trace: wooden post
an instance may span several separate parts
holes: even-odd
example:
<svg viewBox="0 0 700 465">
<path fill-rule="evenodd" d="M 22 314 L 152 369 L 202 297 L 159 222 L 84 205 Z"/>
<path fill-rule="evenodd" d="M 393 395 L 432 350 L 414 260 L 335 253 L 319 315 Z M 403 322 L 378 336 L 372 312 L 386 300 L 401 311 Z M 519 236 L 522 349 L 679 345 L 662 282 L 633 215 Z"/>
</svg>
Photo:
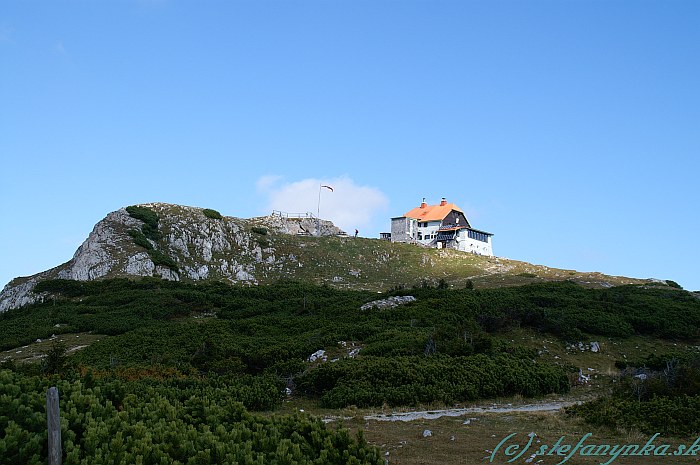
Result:
<svg viewBox="0 0 700 465">
<path fill-rule="evenodd" d="M 46 406 L 47 410 L 48 438 L 48 465 L 62 465 L 62 454 L 61 435 L 60 420 L 59 397 L 58 389 L 55 386 L 48 389 L 46 396 L 47 400 Z"/>
</svg>

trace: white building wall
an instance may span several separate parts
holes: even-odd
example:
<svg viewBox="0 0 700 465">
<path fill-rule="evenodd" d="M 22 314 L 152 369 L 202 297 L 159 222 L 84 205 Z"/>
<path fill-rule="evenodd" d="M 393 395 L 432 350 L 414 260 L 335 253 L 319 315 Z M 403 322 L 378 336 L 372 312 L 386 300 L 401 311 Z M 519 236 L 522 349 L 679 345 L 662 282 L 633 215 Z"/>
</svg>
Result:
<svg viewBox="0 0 700 465">
<path fill-rule="evenodd" d="M 479 241 L 475 239 L 469 238 L 467 230 L 464 229 L 459 231 L 457 238 L 458 240 L 457 250 L 475 253 L 480 255 L 493 256 L 492 241 L 492 236 L 488 236 L 488 242 Z"/>
<path fill-rule="evenodd" d="M 440 221 L 422 222 L 412 218 L 400 217 L 392 218 L 391 227 L 391 238 L 392 242 L 407 242 L 416 243 L 427 246 L 434 245 L 434 241 L 437 236 L 441 223 Z M 449 243 L 449 247 L 453 247 L 458 250 L 488 256 L 493 256 L 492 240 L 492 236 L 488 235 L 486 242 L 470 238 L 467 229 L 462 229 L 457 232 L 455 243 Z"/>
<path fill-rule="evenodd" d="M 431 243 L 435 238 L 431 236 L 437 236 L 439 227 L 441 223 L 438 220 L 433 222 L 427 222 L 427 224 L 427 226 L 417 226 L 417 232 L 422 236 L 415 236 L 417 237 L 421 237 L 423 238 L 417 241 L 418 243 L 426 245 Z M 426 223 L 422 222 L 418 222 L 417 224 L 426 224 Z M 431 237 L 430 239 L 426 239 L 427 235 Z"/>
</svg>

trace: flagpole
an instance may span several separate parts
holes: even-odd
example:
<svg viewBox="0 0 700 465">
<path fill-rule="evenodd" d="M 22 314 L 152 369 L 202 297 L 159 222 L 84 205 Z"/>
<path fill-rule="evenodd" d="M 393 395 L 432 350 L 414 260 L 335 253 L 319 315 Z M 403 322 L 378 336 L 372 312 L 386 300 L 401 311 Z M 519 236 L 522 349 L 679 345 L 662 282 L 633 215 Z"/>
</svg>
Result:
<svg viewBox="0 0 700 465">
<path fill-rule="evenodd" d="M 317 236 L 321 237 L 320 236 L 321 234 L 320 227 L 320 207 L 321 193 L 322 185 L 320 182 L 319 187 L 318 201 L 317 208 Z"/>
<path fill-rule="evenodd" d="M 320 210 L 321 192 L 322 188 L 326 188 L 333 192 L 333 188 L 327 185 L 319 184 L 318 204 L 317 205 L 317 236 L 321 236 Z"/>
</svg>

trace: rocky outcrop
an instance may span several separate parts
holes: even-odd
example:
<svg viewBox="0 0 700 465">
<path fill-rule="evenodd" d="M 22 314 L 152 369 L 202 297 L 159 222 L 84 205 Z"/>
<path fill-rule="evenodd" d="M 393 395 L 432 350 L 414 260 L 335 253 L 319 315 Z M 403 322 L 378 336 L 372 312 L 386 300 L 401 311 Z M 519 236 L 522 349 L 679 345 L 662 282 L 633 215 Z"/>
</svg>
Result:
<svg viewBox="0 0 700 465">
<path fill-rule="evenodd" d="M 124 208 L 110 213 L 96 225 L 70 261 L 34 276 L 14 279 L 0 292 L 0 312 L 41 301 L 48 296 L 32 292 L 38 282 L 48 279 L 94 280 L 121 277 L 157 277 L 168 280 L 190 282 L 209 280 L 245 285 L 256 285 L 291 279 L 335 286 L 346 289 L 384 290 L 392 286 L 416 285 L 418 279 L 427 280 L 445 279 L 463 285 L 467 279 L 488 280 L 489 284 L 507 282 L 513 285 L 522 282 L 522 278 L 516 279 L 521 263 L 493 257 L 482 257 L 463 252 L 421 248 L 418 254 L 414 246 L 349 237 L 332 223 L 312 217 L 292 218 L 279 214 L 249 219 L 206 215 L 203 209 L 162 203 L 140 204 L 147 209 L 133 216 Z M 552 272 L 547 267 L 525 264 L 529 283 L 534 279 L 574 279 L 599 286 L 648 282 L 608 276 L 597 273 Z M 405 296 L 401 302 L 392 300 L 372 302 L 367 307 L 385 308 L 408 302 L 410 298 Z M 153 212 L 159 217 L 155 225 L 147 225 L 143 220 L 153 222 Z"/>
<path fill-rule="evenodd" d="M 393 296 L 385 299 L 372 301 L 362 305 L 359 309 L 363 311 L 368 310 L 374 308 L 380 309 L 393 308 L 398 306 L 416 301 L 416 298 L 412 296 Z"/>
<path fill-rule="evenodd" d="M 128 215 L 125 210 L 121 210 L 108 214 L 106 218 L 96 224 L 89 236 L 78 249 L 71 260 L 62 266 L 56 277 L 62 279 L 68 279 L 84 281 L 98 279 L 106 276 L 121 264 L 118 257 L 125 251 L 133 249 L 133 239 L 125 233 L 130 229 L 139 229 L 142 223 Z M 131 273 L 126 271 L 126 266 L 121 268 L 126 274 L 132 274 L 142 276 L 146 275 L 142 273 Z M 153 265 L 150 261 L 151 271 L 148 275 L 152 275 Z M 131 255 L 129 255 L 126 262 L 130 261 Z"/>
<path fill-rule="evenodd" d="M 320 220 L 310 216 L 302 217 L 291 217 L 279 215 L 272 215 L 258 219 L 274 230 L 280 233 L 294 235 L 304 235 L 315 236 L 319 235 L 326 236 L 336 235 L 345 237 L 346 233 L 336 226 L 331 222 L 326 220 Z"/>
<path fill-rule="evenodd" d="M 138 277 L 155 276 L 164 279 L 193 281 L 213 279 L 236 283 L 258 284 L 258 275 L 272 268 L 284 271 L 285 267 L 292 269 L 298 266 L 296 255 L 276 256 L 276 250 L 269 243 L 269 236 L 253 233 L 256 225 L 263 231 L 294 235 L 316 235 L 320 225 L 321 236 L 339 235 L 343 232 L 328 221 L 309 218 L 288 218 L 277 216 L 262 217 L 249 220 L 227 217 L 213 219 L 205 216 L 201 208 L 158 203 L 140 205 L 150 209 L 158 215 L 159 240 L 149 240 L 151 251 L 137 244 L 130 232 L 140 231 L 144 223 L 133 217 L 124 209 L 110 213 L 96 225 L 70 261 L 50 270 L 28 278 L 18 278 L 7 284 L 0 294 L 0 312 L 40 301 L 44 296 L 33 292 L 36 283 L 45 279 L 67 279 L 83 281 L 115 277 Z M 167 266 L 154 262 L 153 251 L 172 260 L 175 266 Z"/>
<path fill-rule="evenodd" d="M 6 285 L 0 294 L 0 313 L 1 313 L 13 308 L 17 308 L 37 302 L 42 300 L 42 296 L 32 291 L 38 281 L 32 278 L 18 284 L 16 279 Z"/>
</svg>

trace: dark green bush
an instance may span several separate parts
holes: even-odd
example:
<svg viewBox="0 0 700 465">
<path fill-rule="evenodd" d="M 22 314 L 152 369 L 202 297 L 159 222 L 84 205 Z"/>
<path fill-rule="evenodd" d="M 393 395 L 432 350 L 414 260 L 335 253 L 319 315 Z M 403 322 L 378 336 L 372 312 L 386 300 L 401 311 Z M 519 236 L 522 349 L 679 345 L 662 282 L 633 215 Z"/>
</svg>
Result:
<svg viewBox="0 0 700 465">
<path fill-rule="evenodd" d="M 154 211 L 147 207 L 137 206 L 130 206 L 125 208 L 130 216 L 144 222 L 141 229 L 144 236 L 155 241 L 159 240 L 161 236 L 158 227 L 159 217 Z"/>
<path fill-rule="evenodd" d="M 60 280 L 40 282 L 35 290 L 51 294 L 44 302 L 0 314 L 1 349 L 10 349 L 63 332 L 92 332 L 111 335 L 70 356 L 70 362 L 102 370 L 114 365 L 148 367 L 160 365 L 198 372 L 202 377 L 270 375 L 305 384 L 305 391 L 330 405 L 433 402 L 444 402 L 512 394 L 532 395 L 566 389 L 566 378 L 561 376 L 561 369 L 548 367 L 516 343 L 504 345 L 498 331 L 525 326 L 565 338 L 575 330 L 579 339 L 595 334 L 635 334 L 695 340 L 700 324 L 700 301 L 687 293 L 664 287 L 645 288 L 636 286 L 589 290 L 573 283 L 551 283 L 499 289 L 395 289 L 394 294 L 413 294 L 417 301 L 392 309 L 361 311 L 360 305 L 377 299 L 376 293 L 342 290 L 289 281 L 266 286 L 233 286 L 217 282 L 181 283 L 150 278 L 137 280 L 117 279 L 83 282 Z M 656 383 L 647 390 L 660 395 L 690 394 L 700 378 L 680 369 L 675 376 L 687 389 Z M 334 357 L 345 358 L 352 348 L 363 347 L 356 360 L 322 364 L 296 380 L 296 376 L 310 368 L 307 357 L 318 349 L 326 349 Z"/>
<path fill-rule="evenodd" d="M 134 240 L 134 243 L 148 250 L 154 249 L 152 245 L 141 231 L 135 230 L 129 230 L 128 233 Z"/>
<path fill-rule="evenodd" d="M 178 271 L 178 267 L 174 260 L 163 252 L 154 248 L 152 244 L 148 239 L 157 241 L 161 238 L 161 234 L 158 229 L 158 223 L 159 219 L 157 214 L 147 207 L 133 206 L 125 208 L 131 216 L 144 222 L 140 231 L 134 230 L 129 230 L 128 233 L 133 239 L 135 244 L 146 249 L 155 266 L 166 266 L 173 271 Z"/>
<path fill-rule="evenodd" d="M 307 394 L 320 396 L 324 407 L 339 408 L 351 405 L 361 407 L 380 406 L 385 403 L 391 406 L 438 402 L 449 404 L 461 401 L 469 401 L 487 397 L 504 396 L 519 394 L 530 397 L 552 393 L 563 393 L 569 390 L 568 374 L 560 367 L 541 363 L 533 363 L 531 358 L 521 359 L 512 355 L 501 354 L 493 357 L 482 355 L 467 357 L 449 357 L 445 356 L 425 357 L 368 357 L 340 361 L 335 363 L 322 365 L 310 371 L 297 380 L 298 387 Z"/>
<path fill-rule="evenodd" d="M 295 357 L 304 358 L 325 344 L 335 344 L 339 341 L 362 341 L 365 353 L 379 356 L 422 355 L 429 337 L 434 341 L 436 353 L 455 356 L 492 352 L 490 335 L 505 329 L 523 326 L 550 332 L 561 337 L 582 340 L 590 334 L 617 335 L 638 334 L 679 339 L 697 337 L 700 324 L 700 301 L 689 294 L 665 288 L 646 289 L 633 286 L 600 290 L 583 288 L 574 284 L 549 284 L 500 289 L 449 290 L 419 289 L 399 291 L 415 295 L 418 300 L 410 305 L 379 311 L 360 312 L 359 306 L 376 298 L 376 294 L 344 291 L 291 282 L 248 288 L 210 282 L 195 285 L 148 279 L 133 281 L 119 279 L 87 282 L 60 280 L 39 282 L 36 292 L 49 292 L 52 296 L 44 303 L 0 314 L 0 347 L 8 349 L 62 332 L 80 330 L 119 334 L 148 321 L 144 317 L 159 319 L 196 312 L 216 312 L 218 318 L 238 322 L 228 335 L 250 338 L 249 349 L 225 355 L 240 357 L 251 370 L 261 370 L 274 363 Z M 175 268 L 175 263 L 164 254 L 154 253 L 157 263 Z M 255 349 L 265 338 L 270 351 Z"/>
<path fill-rule="evenodd" d="M 155 266 L 163 266 L 167 267 L 173 271 L 178 271 L 178 266 L 172 258 L 159 250 L 151 249 L 148 252 Z"/>
<path fill-rule="evenodd" d="M 700 409 L 700 396 L 691 396 L 684 395 L 676 397 L 656 397 L 647 401 L 641 402 L 635 399 L 624 400 L 611 398 L 602 398 L 576 406 L 569 407 L 565 410 L 569 415 L 582 417 L 591 424 L 616 428 L 637 428 L 648 434 L 660 433 L 666 436 L 670 435 L 684 437 L 697 435 L 700 431 L 700 417 L 696 414 Z"/>
<path fill-rule="evenodd" d="M 125 208 L 128 214 L 132 217 L 140 220 L 154 229 L 157 229 L 158 225 L 159 217 L 154 211 L 147 207 L 139 206 L 130 206 Z"/>
<path fill-rule="evenodd" d="M 212 209 L 203 209 L 203 213 L 207 218 L 219 220 L 223 218 L 221 214 L 217 211 Z"/>
<path fill-rule="evenodd" d="M 154 241 L 158 241 L 162 236 L 160 232 L 157 228 L 155 228 L 149 224 L 143 224 L 141 230 L 145 237 L 146 237 Z"/>
<path fill-rule="evenodd" d="M 700 406 L 700 358 L 695 354 L 683 354 L 678 358 L 674 357 L 663 360 L 655 354 L 636 364 L 647 368 L 635 370 L 628 366 L 618 381 L 612 394 L 569 410 L 569 414 L 581 416 L 589 423 L 619 428 L 638 428 L 645 432 L 662 432 L 666 435 L 678 435 L 683 436 L 700 433 L 700 421 L 697 416 L 697 410 Z"/>
<path fill-rule="evenodd" d="M 526 272 L 522 272 L 517 274 L 518 277 L 535 278 L 537 278 L 537 275 L 532 273 Z"/>
<path fill-rule="evenodd" d="M 57 386 L 61 397 L 62 443 L 65 463 L 184 463 L 204 465 L 222 463 L 270 463 L 285 464 L 320 463 L 332 465 L 379 465 L 385 463 L 377 448 L 366 443 L 362 436 L 352 437 L 347 430 L 327 428 L 320 420 L 300 415 L 265 417 L 249 413 L 243 405 L 252 401 L 255 407 L 270 408 L 269 399 L 279 402 L 280 388 L 269 377 L 215 378 L 201 380 L 175 372 L 167 379 L 158 379 L 133 373 L 138 377 L 130 381 L 104 373 L 99 377 L 88 376 L 70 381 L 53 378 L 27 376 L 0 369 L 0 448 L 0 465 L 47 463 L 45 393 L 49 386 Z"/>
<path fill-rule="evenodd" d="M 251 228 L 251 231 L 256 234 L 263 235 L 267 235 L 268 233 L 268 229 L 264 227 L 260 227 L 256 226 Z"/>
<path fill-rule="evenodd" d="M 49 350 L 46 356 L 42 361 L 42 371 L 47 374 L 58 374 L 62 372 L 67 360 L 67 356 L 66 354 L 67 350 L 65 344 L 61 342 L 55 341 Z"/>
</svg>

